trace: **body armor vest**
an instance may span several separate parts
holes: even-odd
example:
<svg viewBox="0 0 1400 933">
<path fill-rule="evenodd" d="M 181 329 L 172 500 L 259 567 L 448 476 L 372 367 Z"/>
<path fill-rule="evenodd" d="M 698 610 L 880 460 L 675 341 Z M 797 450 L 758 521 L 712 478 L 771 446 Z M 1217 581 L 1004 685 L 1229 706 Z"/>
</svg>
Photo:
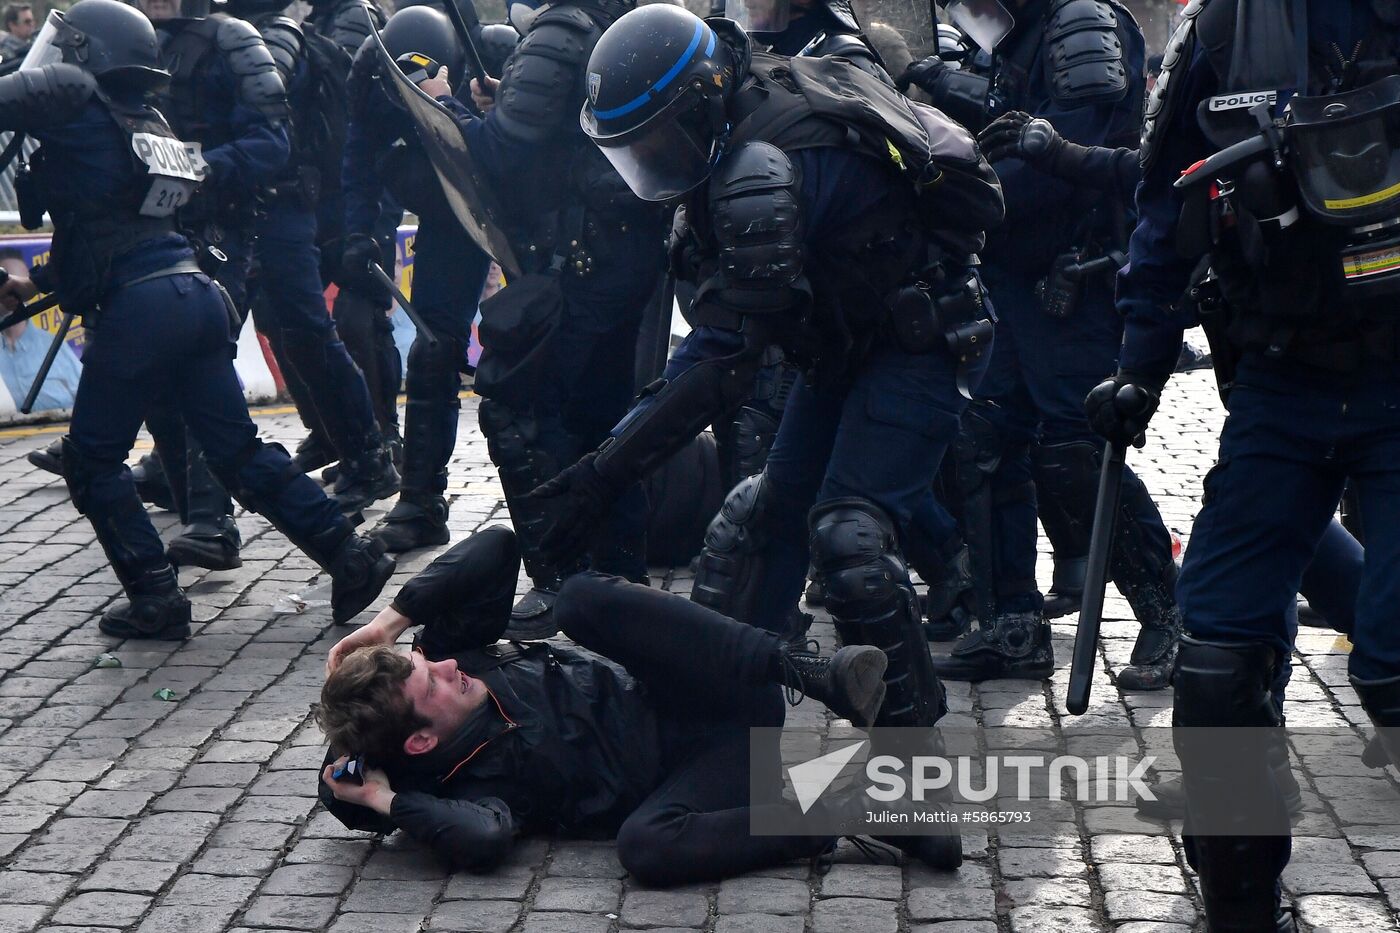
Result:
<svg viewBox="0 0 1400 933">
<path fill-rule="evenodd" d="M 125 105 L 99 94 L 100 101 L 124 137 L 126 155 L 131 159 L 129 183 L 106 198 L 75 197 L 71 178 L 47 156 L 42 145 L 31 161 L 34 194 L 41 200 L 37 210 L 50 212 L 54 225 L 51 258 L 57 273 L 57 293 L 63 309 L 80 314 L 91 314 L 108 287 L 115 258 L 139 249 L 147 241 L 176 232 L 175 212 L 188 201 L 207 169 L 199 145 L 181 142 L 157 111 L 148 107 Z"/>
</svg>

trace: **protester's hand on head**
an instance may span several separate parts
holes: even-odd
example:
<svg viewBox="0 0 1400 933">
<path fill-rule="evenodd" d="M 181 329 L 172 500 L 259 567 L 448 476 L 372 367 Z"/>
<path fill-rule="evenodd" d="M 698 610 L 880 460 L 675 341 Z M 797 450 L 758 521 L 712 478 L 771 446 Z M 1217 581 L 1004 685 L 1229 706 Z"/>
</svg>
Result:
<svg viewBox="0 0 1400 933">
<path fill-rule="evenodd" d="M 412 625 L 411 620 L 391 605 L 381 610 L 372 621 L 340 639 L 332 648 L 329 654 L 326 666 L 327 677 L 334 672 L 349 654 L 360 648 L 394 644 L 398 637 Z"/>
<path fill-rule="evenodd" d="M 497 79 L 486 76 L 486 85 L 483 89 L 478 79 L 473 78 L 470 83 L 471 96 L 474 104 L 483 114 L 488 113 L 494 107 L 496 93 L 501 81 Z"/>
<path fill-rule="evenodd" d="M 348 760 L 348 756 L 343 756 L 323 769 L 322 778 L 331 789 L 336 799 L 348 803 L 365 807 L 383 815 L 389 814 L 395 794 L 384 771 L 376 768 L 366 768 L 363 775 L 364 779 L 363 784 L 357 784 L 352 781 L 336 781 L 333 776 L 335 770 Z"/>
<path fill-rule="evenodd" d="M 0 302 L 8 312 L 18 309 L 19 304 L 32 298 L 37 294 L 38 289 L 28 277 L 16 274 L 10 274 L 9 278 L 0 287 Z"/>
<path fill-rule="evenodd" d="M 452 92 L 447 69 L 444 67 L 439 69 L 436 76 L 424 79 L 417 85 L 423 92 L 434 98 L 446 96 L 451 96 Z"/>
</svg>

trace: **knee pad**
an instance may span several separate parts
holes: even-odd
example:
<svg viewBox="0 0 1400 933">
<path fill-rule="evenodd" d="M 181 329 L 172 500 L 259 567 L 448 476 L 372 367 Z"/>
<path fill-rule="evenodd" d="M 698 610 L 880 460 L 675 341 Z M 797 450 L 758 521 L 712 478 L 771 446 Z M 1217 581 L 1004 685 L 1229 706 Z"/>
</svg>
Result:
<svg viewBox="0 0 1400 933">
<path fill-rule="evenodd" d="M 1072 558 L 1087 554 L 1097 495 L 1100 461 L 1099 448 L 1086 441 L 1073 441 L 1067 443 L 1035 446 L 1032 451 L 1032 468 L 1037 495 L 1038 513 L 1057 554 Z"/>
<path fill-rule="evenodd" d="M 415 339 L 408 354 L 407 391 L 411 399 L 420 399 L 426 401 L 443 401 L 460 406 L 457 395 L 460 384 L 459 375 L 463 360 L 461 342 L 450 338 L 440 338 L 435 346 L 422 339 Z"/>
<path fill-rule="evenodd" d="M 1174 706 L 1173 725 L 1186 727 L 1205 726 L 1266 727 L 1280 725 L 1280 719 L 1271 697 L 1278 659 L 1275 650 L 1265 642 L 1221 642 L 1200 640 L 1189 635 L 1182 635 L 1174 676 Z"/>
<path fill-rule="evenodd" d="M 479 422 L 488 443 L 488 452 L 492 461 L 499 469 L 508 495 L 522 495 L 557 474 L 558 468 L 551 457 L 539 446 L 539 426 L 535 419 L 495 400 L 484 399 L 479 410 Z"/>
<path fill-rule="evenodd" d="M 845 498 L 822 503 L 814 507 L 809 517 L 812 566 L 824 585 L 827 603 L 835 614 L 862 614 L 866 607 L 885 603 L 909 583 L 907 569 L 898 554 L 894 524 L 887 514 L 874 503 L 862 498 Z"/>
<path fill-rule="evenodd" d="M 691 596 L 693 601 L 746 624 L 757 624 L 756 607 L 765 569 L 761 552 L 771 536 L 776 512 L 775 494 L 765 474 L 761 473 L 742 480 L 730 492 L 706 532 Z"/>
<path fill-rule="evenodd" d="M 97 464 L 83 454 L 81 449 L 72 439 L 70 435 L 65 434 L 61 439 L 62 455 L 61 460 L 64 479 L 74 506 L 80 514 L 86 515 L 92 483 L 98 471 Z"/>
</svg>

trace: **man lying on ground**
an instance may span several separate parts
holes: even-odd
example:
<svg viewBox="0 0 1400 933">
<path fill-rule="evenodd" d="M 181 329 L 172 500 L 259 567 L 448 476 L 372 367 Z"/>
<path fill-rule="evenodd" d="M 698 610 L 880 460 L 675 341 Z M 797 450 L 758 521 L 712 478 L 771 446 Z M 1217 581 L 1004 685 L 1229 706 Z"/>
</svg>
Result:
<svg viewBox="0 0 1400 933">
<path fill-rule="evenodd" d="M 777 635 L 738 623 L 681 597 L 594 573 L 572 577 L 560 591 L 555 610 L 562 631 L 585 649 L 543 643 L 496 645 L 509 617 L 519 566 L 518 546 L 511 530 L 495 526 L 455 545 L 404 587 L 389 609 L 332 648 L 317 718 L 331 745 L 319 792 L 324 803 L 347 827 L 385 832 L 401 829 L 426 843 L 455 868 L 486 872 L 501 862 L 521 833 L 554 833 L 578 837 L 617 837 L 620 863 L 639 880 L 656 886 L 711 880 L 822 853 L 835 844 L 828 836 L 750 836 L 750 764 L 781 780 L 779 759 L 750 762 L 750 726 L 781 726 L 785 715 L 781 686 L 795 687 L 860 726 L 872 722 L 883 698 L 886 657 L 877 647 L 847 646 L 830 659 L 795 653 Z M 346 752 L 364 756 L 363 784 L 333 777 Z M 394 649 L 395 640 L 413 624 L 423 624 L 411 656 Z"/>
</svg>

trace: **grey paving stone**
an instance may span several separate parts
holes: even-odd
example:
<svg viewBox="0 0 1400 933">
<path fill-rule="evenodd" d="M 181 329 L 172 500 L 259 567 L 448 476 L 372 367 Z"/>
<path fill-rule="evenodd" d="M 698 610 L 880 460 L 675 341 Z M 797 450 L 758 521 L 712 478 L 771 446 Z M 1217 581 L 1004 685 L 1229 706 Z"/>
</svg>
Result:
<svg viewBox="0 0 1400 933">
<path fill-rule="evenodd" d="M 54 914 L 51 919 L 57 924 L 86 925 L 104 925 L 125 926 L 131 924 L 151 905 L 152 897 L 145 895 L 108 892 L 86 892 L 67 900 Z"/>
<path fill-rule="evenodd" d="M 1105 862 L 1098 865 L 1098 872 L 1102 885 L 1109 891 L 1141 891 L 1171 893 L 1186 893 L 1187 888 L 1185 878 L 1175 864 L 1168 865 L 1120 864 Z"/>
<path fill-rule="evenodd" d="M 758 913 L 723 915 L 716 919 L 713 933 L 803 933 L 805 920 L 802 916 L 781 916 Z"/>
<path fill-rule="evenodd" d="M 379 880 L 362 879 L 354 885 L 341 909 L 348 913 L 386 913 L 426 915 L 443 884 L 437 881 Z"/>
<path fill-rule="evenodd" d="M 780 914 L 802 914 L 808 910 L 811 898 L 811 890 L 806 882 L 794 880 L 754 877 L 741 877 L 726 880 L 721 884 L 716 903 L 717 911 L 721 914 L 757 913 Z"/>
<path fill-rule="evenodd" d="M 1153 921 L 1166 923 L 1193 924 L 1196 919 L 1196 909 L 1190 900 L 1183 895 L 1154 893 L 1143 891 L 1109 891 L 1105 896 L 1105 906 L 1108 916 L 1116 922 L 1129 921 Z"/>
<path fill-rule="evenodd" d="M 241 849 L 231 848 L 208 848 L 192 864 L 191 871 L 205 874 L 231 876 L 262 876 L 270 872 L 277 861 L 278 853 L 274 850 Z"/>
<path fill-rule="evenodd" d="M 1298 894 L 1373 894 L 1378 893 L 1375 883 L 1359 865 L 1349 860 L 1341 862 L 1291 864 L 1284 872 L 1284 883 L 1288 889 Z"/>
<path fill-rule="evenodd" d="M 346 913 L 337 916 L 329 928 L 328 933 L 418 933 L 422 928 L 422 916 L 415 914 Z"/>
<path fill-rule="evenodd" d="M 438 905 L 424 928 L 428 933 L 506 933 L 516 922 L 521 912 L 521 905 L 513 901 L 455 901 Z"/>
<path fill-rule="evenodd" d="M 428 850 L 416 848 L 399 851 L 381 849 L 373 853 L 364 864 L 361 877 L 369 879 L 395 879 L 420 880 L 446 877 L 447 871 L 440 861 Z"/>
<path fill-rule="evenodd" d="M 308 864 L 297 864 L 279 867 L 266 881 L 261 890 L 262 894 L 277 895 L 338 895 L 348 887 L 354 876 L 354 870 L 347 866 Z"/>
<path fill-rule="evenodd" d="M 709 915 L 708 897 L 703 892 L 682 889 L 665 891 L 641 889 L 626 892 L 620 914 L 620 924 L 629 927 L 657 927 L 664 926 L 697 927 L 704 925 Z"/>
<path fill-rule="evenodd" d="M 35 928 L 42 918 L 51 908 L 44 905 L 0 905 L 0 933 L 28 933 Z"/>
<path fill-rule="evenodd" d="M 556 910 L 583 913 L 600 913 L 616 910 L 620 899 L 621 883 L 610 879 L 545 878 L 541 882 L 534 900 L 534 909 L 542 911 Z"/>
<path fill-rule="evenodd" d="M 812 933 L 897 933 L 898 921 L 895 905 L 888 901 L 860 898 L 832 898 L 818 901 L 813 910 L 811 924 Z"/>
<path fill-rule="evenodd" d="M 1096 835 L 1091 841 L 1090 849 L 1094 862 L 1100 864 L 1129 862 L 1138 863 L 1176 864 L 1176 855 L 1168 839 L 1163 836 L 1131 835 L 1110 835 Z"/>
<path fill-rule="evenodd" d="M 267 927 L 302 930 L 317 930 L 325 927 L 336 911 L 336 899 L 331 897 L 311 897 L 260 895 L 249 905 L 242 918 L 244 924 L 254 927 Z"/>
<path fill-rule="evenodd" d="M 6 870 L 0 872 L 0 904 L 55 904 L 64 896 L 73 885 L 76 879 L 68 874 Z"/>
<path fill-rule="evenodd" d="M 213 906 L 194 906 L 190 905 L 168 906 L 157 906 L 151 911 L 136 929 L 136 933 L 221 933 L 227 928 L 229 921 L 238 908 L 238 903 Z"/>
<path fill-rule="evenodd" d="M 995 922 L 989 921 L 948 921 L 936 923 L 911 925 L 911 933 L 997 933 L 998 928 Z"/>
<path fill-rule="evenodd" d="M 127 861 L 113 860 L 102 863 L 93 873 L 78 882 L 78 889 L 84 891 L 95 890 L 118 891 L 143 894 L 154 894 L 164 886 L 180 867 L 178 863 L 153 861 Z"/>
<path fill-rule="evenodd" d="M 1085 909 L 1070 908 L 1021 907 L 1011 911 L 1010 916 L 1012 933 L 1082 933 L 1097 928 L 1097 922 L 1093 912 Z"/>
<path fill-rule="evenodd" d="M 907 907 L 910 918 L 914 920 L 973 920 L 994 919 L 996 911 L 996 898 L 993 890 L 989 888 L 950 888 L 918 888 L 910 892 Z"/>
<path fill-rule="evenodd" d="M 1317 933 L 1345 933 L 1349 931 L 1379 931 L 1394 930 L 1395 926 L 1382 901 L 1376 898 L 1329 895 L 1312 895 L 1299 898 L 1297 904 L 1302 919 L 1314 928 Z"/>
<path fill-rule="evenodd" d="M 230 904 L 240 906 L 251 894 L 258 885 L 258 879 L 252 878 L 189 873 L 179 876 L 172 887 L 161 899 L 160 903 L 165 906 L 216 906 Z"/>
<path fill-rule="evenodd" d="M 13 858 L 7 867 L 13 870 L 26 871 L 78 873 L 86 872 L 102 858 L 102 850 L 96 847 L 70 844 L 41 844 L 28 847 Z"/>
<path fill-rule="evenodd" d="M 842 864 L 834 865 L 820 880 L 820 897 L 839 897 L 848 896 L 895 900 L 903 895 L 903 877 L 899 866 Z"/>
<path fill-rule="evenodd" d="M 370 843 L 366 840 L 326 839 L 314 839 L 302 838 L 282 861 L 286 863 L 319 863 L 358 866 L 368 858 L 370 853 Z M 229 827 L 272 828 L 288 831 L 294 828 L 284 824 L 262 824 L 240 823 Z"/>
<path fill-rule="evenodd" d="M 541 912 L 532 912 L 525 917 L 520 933 L 608 933 L 612 923 L 612 919 L 602 915 Z"/>
<path fill-rule="evenodd" d="M 549 867 L 549 875 L 583 878 L 622 878 L 626 873 L 617 858 L 616 846 L 612 844 L 561 843 L 554 846 Z"/>
<path fill-rule="evenodd" d="M 501 870 L 485 875 L 477 875 L 461 873 L 452 876 L 448 881 L 443 896 L 445 900 L 491 900 L 495 899 L 524 900 L 535 877 L 530 869 Z"/>
<path fill-rule="evenodd" d="M 90 817 L 131 817 L 140 813 L 154 796 L 151 792 L 90 790 L 81 795 L 66 807 L 65 814 L 69 816 Z"/>
<path fill-rule="evenodd" d="M 1077 878 L 1031 878 L 1007 881 L 1002 892 L 1004 899 L 1017 906 L 1080 907 L 1090 907 L 1092 903 L 1092 892 L 1086 880 Z"/>
</svg>

